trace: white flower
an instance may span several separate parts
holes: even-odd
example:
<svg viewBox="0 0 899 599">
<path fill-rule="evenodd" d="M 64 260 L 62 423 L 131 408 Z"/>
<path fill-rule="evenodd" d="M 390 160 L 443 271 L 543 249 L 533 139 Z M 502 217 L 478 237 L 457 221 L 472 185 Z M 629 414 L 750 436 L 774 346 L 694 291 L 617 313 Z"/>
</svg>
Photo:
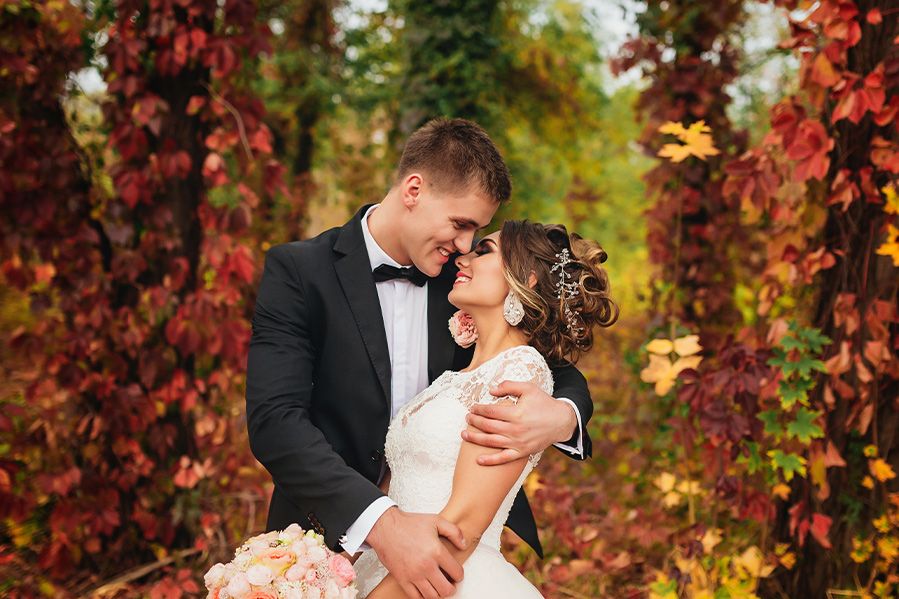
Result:
<svg viewBox="0 0 899 599">
<path fill-rule="evenodd" d="M 351 585 L 340 590 L 340 599 L 356 599 L 357 595 L 356 589 L 354 585 Z"/>
<path fill-rule="evenodd" d="M 252 562 L 252 556 L 249 552 L 245 552 L 240 554 L 234 558 L 233 563 L 236 568 L 240 570 L 245 570 L 247 566 Z"/>
<path fill-rule="evenodd" d="M 273 576 L 272 572 L 268 567 L 261 565 L 254 565 L 247 570 L 246 579 L 252 584 L 258 586 L 265 586 L 272 582 Z"/>
<path fill-rule="evenodd" d="M 324 594 L 324 599 L 340 599 L 340 590 L 336 583 L 333 579 L 329 579 L 325 585 Z"/>
<path fill-rule="evenodd" d="M 227 568 L 222 563 L 215 563 L 204 576 L 204 582 L 207 589 L 211 590 L 215 587 L 223 584 L 228 572 Z"/>
<path fill-rule="evenodd" d="M 306 599 L 301 589 L 294 587 L 286 588 L 283 594 L 284 599 Z"/>
<path fill-rule="evenodd" d="M 287 535 L 291 541 L 302 536 L 304 533 L 303 529 L 297 523 L 293 523 L 283 530 L 281 537 L 282 539 L 284 535 Z"/>
<path fill-rule="evenodd" d="M 302 539 L 298 539 L 293 542 L 291 546 L 291 550 L 299 557 L 306 555 L 307 551 L 307 547 L 305 543 Z"/>
<path fill-rule="evenodd" d="M 237 572 L 231 579 L 226 589 L 230 596 L 239 599 L 244 595 L 249 593 L 251 589 L 250 584 L 245 574 L 241 572 Z"/>
<path fill-rule="evenodd" d="M 316 587 L 309 586 L 306 590 L 306 594 L 303 599 L 322 599 L 322 595 L 320 590 Z"/>
<path fill-rule="evenodd" d="M 325 549 L 320 546 L 316 545 L 308 548 L 308 558 L 314 562 L 318 562 L 327 558 L 327 553 Z"/>
</svg>

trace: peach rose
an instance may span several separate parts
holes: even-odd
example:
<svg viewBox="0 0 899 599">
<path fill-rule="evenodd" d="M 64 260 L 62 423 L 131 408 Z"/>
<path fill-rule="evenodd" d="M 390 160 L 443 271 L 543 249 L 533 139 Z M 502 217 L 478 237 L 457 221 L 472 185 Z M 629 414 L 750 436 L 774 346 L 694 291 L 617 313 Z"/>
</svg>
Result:
<svg viewBox="0 0 899 599">
<path fill-rule="evenodd" d="M 253 590 L 247 595 L 246 599 L 278 599 L 277 594 L 273 592 L 266 590 Z"/>
<path fill-rule="evenodd" d="M 283 574 L 290 566 L 296 562 L 297 558 L 293 552 L 286 548 L 277 547 L 271 549 L 259 556 L 259 563 L 270 568 L 277 575 Z"/>
<path fill-rule="evenodd" d="M 449 329 L 454 340 L 457 344 L 464 348 L 470 347 L 477 341 L 478 333 L 473 318 L 466 312 L 459 310 L 449 319 Z"/>
</svg>

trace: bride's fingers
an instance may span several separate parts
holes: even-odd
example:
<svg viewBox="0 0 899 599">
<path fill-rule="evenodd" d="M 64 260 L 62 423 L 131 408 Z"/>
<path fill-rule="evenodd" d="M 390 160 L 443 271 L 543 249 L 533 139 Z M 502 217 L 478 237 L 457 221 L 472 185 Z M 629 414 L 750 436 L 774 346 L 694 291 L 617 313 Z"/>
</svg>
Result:
<svg viewBox="0 0 899 599">
<path fill-rule="evenodd" d="M 443 518 L 438 517 L 436 521 L 438 535 L 447 539 L 461 551 L 465 549 L 467 545 L 466 541 L 460 527 L 453 523 Z"/>
<path fill-rule="evenodd" d="M 416 581 L 416 585 L 421 596 L 425 599 L 438 599 L 441 597 L 432 584 L 428 580 Z"/>
<path fill-rule="evenodd" d="M 401 583 L 401 587 L 406 595 L 407 599 L 421 599 L 422 596 L 417 587 L 412 583 Z"/>
<path fill-rule="evenodd" d="M 495 453 L 482 455 L 478 457 L 478 464 L 486 466 L 492 466 L 499 465 L 515 461 L 524 457 L 522 453 L 513 448 L 508 448 Z"/>
<path fill-rule="evenodd" d="M 463 579 L 464 573 L 463 566 L 446 550 L 438 557 L 438 564 L 443 573 L 448 577 L 450 582 L 458 583 Z"/>
</svg>

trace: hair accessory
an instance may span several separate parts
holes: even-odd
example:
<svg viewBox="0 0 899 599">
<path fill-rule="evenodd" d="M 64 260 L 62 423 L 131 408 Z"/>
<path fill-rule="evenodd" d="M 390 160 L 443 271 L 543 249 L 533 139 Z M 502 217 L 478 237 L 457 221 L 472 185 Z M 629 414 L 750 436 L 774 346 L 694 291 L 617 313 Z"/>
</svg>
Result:
<svg viewBox="0 0 899 599">
<path fill-rule="evenodd" d="M 575 335 L 579 335 L 583 333 L 583 329 L 579 324 L 577 316 L 571 309 L 569 305 L 569 300 L 579 295 L 578 283 L 574 281 L 572 275 L 566 270 L 566 266 L 572 262 L 569 250 L 564 247 L 560 252 L 555 254 L 557 261 L 551 269 L 551 272 L 559 271 L 559 280 L 555 283 L 556 297 L 562 305 L 564 314 L 566 321 L 566 330 L 572 331 Z"/>
<path fill-rule="evenodd" d="M 504 302 L 503 315 L 506 321 L 512 326 L 517 326 L 522 320 L 524 316 L 524 310 L 523 305 L 519 297 L 514 291 L 510 290 L 506 297 Z"/>
</svg>

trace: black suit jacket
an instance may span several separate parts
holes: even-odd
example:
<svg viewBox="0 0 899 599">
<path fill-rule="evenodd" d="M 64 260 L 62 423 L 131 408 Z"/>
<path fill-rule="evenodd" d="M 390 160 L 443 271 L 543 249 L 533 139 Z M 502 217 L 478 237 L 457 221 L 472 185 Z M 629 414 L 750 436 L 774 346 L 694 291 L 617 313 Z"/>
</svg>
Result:
<svg viewBox="0 0 899 599">
<path fill-rule="evenodd" d="M 312 239 L 277 245 L 268 250 L 253 317 L 247 372 L 246 407 L 250 448 L 272 476 L 275 487 L 268 515 L 267 530 L 282 529 L 294 522 L 321 533 L 331 548 L 365 509 L 382 494 L 377 485 L 382 474 L 383 450 L 390 417 L 391 370 L 385 330 L 361 226 L 366 205 L 343 227 L 331 229 Z M 462 369 L 470 362 L 471 352 L 454 344 L 446 323 L 456 309 L 446 300 L 457 271 L 451 259 L 438 277 L 428 282 L 428 374 L 430 382 L 447 369 Z M 585 428 L 593 408 L 584 377 L 572 365 L 554 369 L 555 396 L 570 398 L 577 406 Z M 532 513 L 523 492 L 517 496 L 507 524 L 543 557 Z M 583 429 L 584 457 L 590 456 L 591 441 Z"/>
</svg>

